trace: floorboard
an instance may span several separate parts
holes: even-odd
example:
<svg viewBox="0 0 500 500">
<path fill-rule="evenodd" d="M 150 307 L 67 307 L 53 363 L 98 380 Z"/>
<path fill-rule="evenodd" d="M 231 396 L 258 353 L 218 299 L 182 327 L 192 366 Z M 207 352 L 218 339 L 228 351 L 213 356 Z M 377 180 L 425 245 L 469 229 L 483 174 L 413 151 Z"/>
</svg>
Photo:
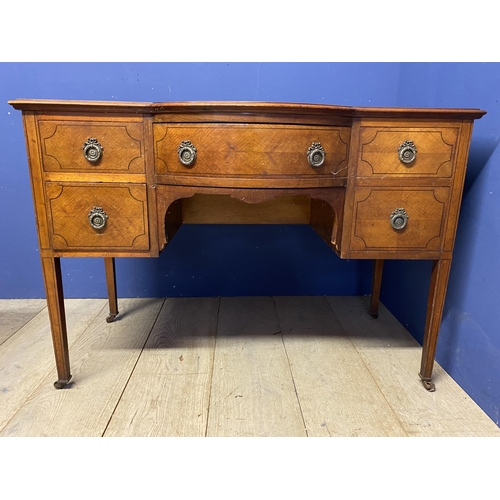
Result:
<svg viewBox="0 0 500 500">
<path fill-rule="evenodd" d="M 0 432 L 14 416 L 26 403 L 31 394 L 43 383 L 47 384 L 54 391 L 53 383 L 57 378 L 47 309 L 45 308 L 0 346 Z M 68 330 L 68 341 L 71 350 L 77 338 L 84 333 L 98 314 L 104 309 L 106 301 L 93 299 L 72 299 L 65 301 Z"/>
<path fill-rule="evenodd" d="M 166 436 L 187 436 L 200 437 L 205 435 L 207 424 L 208 409 L 215 343 L 219 298 L 188 298 L 183 300 L 166 299 L 157 321 L 106 431 L 104 436 L 133 436 L 137 437 Z"/>
<path fill-rule="evenodd" d="M 224 297 L 221 298 L 207 432 L 208 436 L 260 437 L 275 436 L 307 436 L 283 343 L 272 297 Z"/>
<path fill-rule="evenodd" d="M 56 436 L 61 437 L 78 436 L 91 437 L 102 436 L 104 432 L 153 326 L 164 299 L 123 299 L 118 303 L 121 314 L 114 323 L 106 323 L 107 307 L 103 308 L 92 323 L 70 348 L 73 381 L 66 389 L 54 390 L 52 376 L 47 377 L 6 426 L 0 435 L 5 436 Z M 73 315 L 68 311 L 68 320 Z"/>
<path fill-rule="evenodd" d="M 444 437 L 449 436 L 500 436 L 500 429 L 484 413 L 478 406 L 436 362 L 434 367 L 433 376 L 437 388 L 436 392 L 429 392 L 423 388 L 418 376 L 421 354 L 421 347 L 407 331 L 382 304 L 376 321 L 368 315 L 369 297 L 327 297 L 329 302 L 344 328 L 348 331 L 360 354 L 377 383 L 381 392 L 389 403 L 408 434 L 414 436 Z"/>
<path fill-rule="evenodd" d="M 15 333 L 35 316 L 44 308 L 46 307 L 46 301 L 43 299 L 18 299 L 14 300 L 0 299 L 0 345 L 4 343 L 7 339 Z"/>
<path fill-rule="evenodd" d="M 382 393 L 348 335 L 331 309 L 327 301 L 322 297 L 276 297 L 275 301 L 285 346 L 309 436 L 406 436 L 406 432 Z"/>
</svg>

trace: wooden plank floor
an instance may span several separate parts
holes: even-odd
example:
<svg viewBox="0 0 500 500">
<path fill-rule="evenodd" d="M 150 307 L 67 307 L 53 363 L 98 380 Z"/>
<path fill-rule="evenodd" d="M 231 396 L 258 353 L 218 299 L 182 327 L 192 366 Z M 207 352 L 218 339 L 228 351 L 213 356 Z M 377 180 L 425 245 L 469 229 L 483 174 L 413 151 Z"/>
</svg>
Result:
<svg viewBox="0 0 500 500">
<path fill-rule="evenodd" d="M 0 436 L 235 436 L 318 436 L 500 436 L 500 429 L 439 366 L 435 366 L 436 393 L 428 393 L 418 380 L 421 347 L 383 305 L 376 321 L 367 314 L 368 297 L 225 297 L 219 298 L 143 299 L 120 299 L 118 321 L 106 324 L 107 305 L 105 300 L 77 299 L 66 301 L 73 383 L 65 390 L 55 390 L 52 385 L 56 378 L 47 311 L 43 300 L 0 300 Z"/>
</svg>

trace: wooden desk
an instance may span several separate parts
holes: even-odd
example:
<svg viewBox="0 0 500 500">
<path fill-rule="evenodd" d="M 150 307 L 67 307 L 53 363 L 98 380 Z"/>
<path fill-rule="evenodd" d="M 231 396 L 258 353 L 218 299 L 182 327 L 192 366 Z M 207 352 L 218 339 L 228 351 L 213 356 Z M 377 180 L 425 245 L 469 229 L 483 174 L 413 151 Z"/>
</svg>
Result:
<svg viewBox="0 0 500 500">
<path fill-rule="evenodd" d="M 104 257 L 110 308 L 109 322 L 118 315 L 114 263 L 114 257 L 157 257 L 183 222 L 183 212 L 196 210 L 197 203 L 213 203 L 214 196 L 199 201 L 201 195 L 221 195 L 250 204 L 299 197 L 307 200 L 309 223 L 341 258 L 374 260 L 374 267 L 370 315 L 377 317 L 384 259 L 425 259 L 433 261 L 420 375 L 426 389 L 435 390 L 431 377 L 452 257 L 473 122 L 486 113 L 476 109 L 420 109 L 364 108 L 301 104 L 220 102 L 192 103 L 139 103 L 15 100 L 9 104 L 22 111 L 36 215 L 40 249 L 58 376 L 55 387 L 63 388 L 71 379 L 60 263 L 60 257 Z M 258 222 L 266 222 L 267 214 L 260 214 Z"/>
</svg>

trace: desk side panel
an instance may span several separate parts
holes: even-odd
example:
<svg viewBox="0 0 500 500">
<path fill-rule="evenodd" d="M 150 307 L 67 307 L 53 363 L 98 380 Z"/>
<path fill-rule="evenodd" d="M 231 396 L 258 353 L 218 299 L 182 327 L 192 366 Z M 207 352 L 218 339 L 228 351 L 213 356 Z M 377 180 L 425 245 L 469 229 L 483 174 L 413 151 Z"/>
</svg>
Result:
<svg viewBox="0 0 500 500">
<path fill-rule="evenodd" d="M 43 176 L 41 161 L 38 132 L 35 113 L 30 111 L 25 111 L 23 114 L 23 123 L 25 135 L 28 165 L 29 166 L 35 214 L 40 249 L 42 252 L 50 249 L 50 244 L 47 220 L 47 212 L 44 193 Z"/>
<path fill-rule="evenodd" d="M 445 231 L 444 250 L 451 252 L 453 251 L 458 223 L 466 172 L 473 126 L 473 121 L 464 121 L 461 126 L 455 167 L 455 171 L 452 182 L 450 201 L 450 210 Z"/>
</svg>

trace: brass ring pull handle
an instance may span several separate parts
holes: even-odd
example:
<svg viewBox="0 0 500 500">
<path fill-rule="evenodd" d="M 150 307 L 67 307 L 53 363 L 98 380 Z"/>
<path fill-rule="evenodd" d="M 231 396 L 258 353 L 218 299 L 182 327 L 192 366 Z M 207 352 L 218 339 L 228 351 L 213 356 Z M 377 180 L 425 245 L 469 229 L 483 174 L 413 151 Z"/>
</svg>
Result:
<svg viewBox="0 0 500 500">
<path fill-rule="evenodd" d="M 103 229 L 107 222 L 108 217 L 102 207 L 95 207 L 88 213 L 88 219 L 90 224 L 94 229 L 99 230 Z"/>
<path fill-rule="evenodd" d="M 307 152 L 307 156 L 308 162 L 311 167 L 316 168 L 320 167 L 324 163 L 326 154 L 320 142 L 313 142 L 309 148 Z"/>
<path fill-rule="evenodd" d="M 194 145 L 189 140 L 185 140 L 180 143 L 178 150 L 178 156 L 181 163 L 186 166 L 190 166 L 194 164 L 196 160 L 196 155 L 197 151 Z"/>
<path fill-rule="evenodd" d="M 399 146 L 398 151 L 399 160 L 404 164 L 407 165 L 413 162 L 416 158 L 417 150 L 414 143 L 406 140 Z"/>
<path fill-rule="evenodd" d="M 101 159 L 103 148 L 96 138 L 90 138 L 83 144 L 83 149 L 84 157 L 89 161 L 94 163 L 99 161 Z"/>
<path fill-rule="evenodd" d="M 408 219 L 409 217 L 404 208 L 398 208 L 390 215 L 390 219 L 391 225 L 395 230 L 402 230 L 407 224 Z"/>
</svg>

